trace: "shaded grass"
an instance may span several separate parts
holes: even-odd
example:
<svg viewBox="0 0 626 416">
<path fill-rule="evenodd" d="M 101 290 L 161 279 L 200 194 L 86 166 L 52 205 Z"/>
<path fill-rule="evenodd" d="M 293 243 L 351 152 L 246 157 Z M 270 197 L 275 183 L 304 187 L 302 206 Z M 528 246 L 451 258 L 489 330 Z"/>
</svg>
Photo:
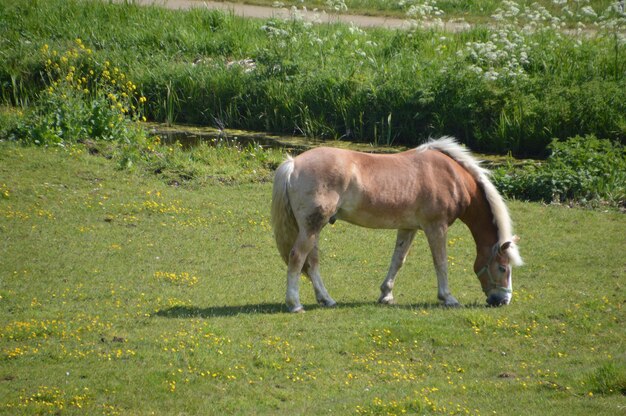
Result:
<svg viewBox="0 0 626 416">
<path fill-rule="evenodd" d="M 394 232 L 366 230 L 339 222 L 322 233 L 323 270 L 328 289 L 341 305 L 334 309 L 317 308 L 310 284 L 303 283 L 302 294 L 308 313 L 301 315 L 284 314 L 284 266 L 275 250 L 269 223 L 270 184 L 240 181 L 227 186 L 214 182 L 191 187 L 170 187 L 151 173 L 118 171 L 106 158 L 90 156 L 87 151 L 26 148 L 0 142 L 0 331 L 0 414 L 126 414 L 253 414 L 302 413 L 369 414 L 412 412 L 431 414 L 455 413 L 488 414 L 506 409 L 508 414 L 613 414 L 624 401 L 615 381 L 623 378 L 623 251 L 626 222 L 623 215 L 514 202 L 510 206 L 527 266 L 515 271 L 513 304 L 500 309 L 483 308 L 484 298 L 471 271 L 474 248 L 466 228 L 454 225 L 449 236 L 451 289 L 467 307 L 456 310 L 440 308 L 436 301 L 436 283 L 425 239 L 420 234 L 396 285 L 397 307 L 381 307 L 374 304 L 393 246 Z"/>
</svg>

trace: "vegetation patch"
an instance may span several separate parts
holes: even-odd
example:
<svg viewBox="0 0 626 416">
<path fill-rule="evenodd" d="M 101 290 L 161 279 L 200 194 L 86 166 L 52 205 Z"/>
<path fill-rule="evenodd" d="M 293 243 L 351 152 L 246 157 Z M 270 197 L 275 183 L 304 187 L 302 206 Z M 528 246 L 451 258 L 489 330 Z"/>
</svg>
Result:
<svg viewBox="0 0 626 416">
<path fill-rule="evenodd" d="M 607 394 L 626 395 L 626 371 L 623 367 L 623 362 L 618 364 L 611 362 L 607 362 L 596 369 L 588 378 L 588 383 L 591 387 L 590 393 Z"/>
<path fill-rule="evenodd" d="M 600 140 L 593 136 L 571 138 L 565 142 L 554 141 L 550 146 L 551 154 L 544 162 L 527 164 L 520 167 L 510 164 L 495 170 L 494 181 L 498 189 L 506 196 L 525 200 L 562 203 L 567 202 L 596 206 L 609 205 L 626 208 L 626 147 L 608 140 Z"/>
<path fill-rule="evenodd" d="M 85 46 L 80 39 L 76 39 L 73 47 L 63 53 L 52 49 L 45 43 L 39 51 L 45 59 L 45 67 L 41 75 L 47 87 L 38 93 L 32 106 L 28 108 L 21 125 L 17 126 L 14 133 L 22 141 L 39 145 L 64 145 L 80 140 L 122 141 L 128 143 L 137 141 L 143 130 L 128 121 L 145 121 L 141 111 L 146 98 L 137 94 L 137 87 L 119 68 L 106 61 L 99 63 L 93 56 L 93 51 Z"/>
<path fill-rule="evenodd" d="M 496 1 L 484 6 L 494 17 L 487 26 L 478 24 L 460 34 L 425 25 L 455 7 L 451 2 L 406 2 L 403 6 L 416 24 L 414 29 L 393 31 L 336 24 L 313 24 L 303 21 L 296 12 L 290 19 L 247 20 L 217 11 L 197 10 L 185 12 L 131 4 L 55 0 L 31 2 L 3 0 L 1 37 L 0 92 L 4 103 L 25 107 L 47 103 L 60 116 L 74 101 L 64 102 L 44 94 L 60 77 L 51 76 L 45 45 L 62 55 L 76 49 L 76 37 L 91 54 L 72 74 L 85 67 L 102 77 L 106 62 L 134 81 L 138 100 L 145 96 L 147 103 L 123 103 L 121 108 L 141 107 L 139 115 L 154 121 L 177 122 L 366 142 L 415 146 L 431 136 L 452 135 L 476 150 L 498 153 L 510 151 L 517 155 L 546 156 L 551 140 L 590 135 L 624 143 L 626 107 L 622 98 L 625 87 L 624 17 L 618 9 L 600 1 L 589 4 L 562 2 L 548 5 Z M 107 93 L 100 97 L 90 96 L 89 104 L 97 108 L 97 118 L 91 106 L 77 109 L 78 124 L 89 134 L 107 134 L 107 128 L 120 128 Z M 44 135 L 33 121 L 26 126 L 32 136 Z M 57 119 L 48 120 L 56 134 L 63 128 Z M 64 95 L 84 95 L 72 87 Z M 581 25 L 567 28 L 573 18 Z M 120 102 L 120 89 L 112 92 Z"/>
</svg>

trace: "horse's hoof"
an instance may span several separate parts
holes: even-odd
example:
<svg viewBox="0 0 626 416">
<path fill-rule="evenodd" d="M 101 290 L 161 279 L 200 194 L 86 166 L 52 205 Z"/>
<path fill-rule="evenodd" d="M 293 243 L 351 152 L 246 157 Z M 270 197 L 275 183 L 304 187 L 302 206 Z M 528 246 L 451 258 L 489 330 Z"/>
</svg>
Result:
<svg viewBox="0 0 626 416">
<path fill-rule="evenodd" d="M 332 300 L 319 300 L 318 303 L 323 307 L 329 308 L 333 308 L 337 306 L 337 302 L 331 299 Z"/>
<path fill-rule="evenodd" d="M 300 305 L 300 306 L 295 307 L 290 309 L 290 313 L 304 313 L 305 311 L 304 307 Z"/>
<path fill-rule="evenodd" d="M 394 305 L 396 304 L 396 300 L 392 297 L 380 297 L 378 301 L 379 304 L 390 305 Z"/>
<path fill-rule="evenodd" d="M 449 303 L 445 303 L 442 305 L 446 308 L 461 308 L 462 305 L 458 302 L 451 302 Z"/>
</svg>

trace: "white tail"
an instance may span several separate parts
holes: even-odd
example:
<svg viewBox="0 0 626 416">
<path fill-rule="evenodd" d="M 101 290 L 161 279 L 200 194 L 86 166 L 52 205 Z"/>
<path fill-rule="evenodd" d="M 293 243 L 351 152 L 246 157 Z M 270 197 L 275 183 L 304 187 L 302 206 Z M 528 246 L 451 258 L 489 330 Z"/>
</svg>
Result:
<svg viewBox="0 0 626 416">
<path fill-rule="evenodd" d="M 298 234 L 298 226 L 292 211 L 287 192 L 289 181 L 294 168 L 293 158 L 289 157 L 279 167 L 276 172 L 273 185 L 271 216 L 271 222 L 277 247 L 285 263 L 289 264 L 289 253 L 291 250 Z"/>
</svg>

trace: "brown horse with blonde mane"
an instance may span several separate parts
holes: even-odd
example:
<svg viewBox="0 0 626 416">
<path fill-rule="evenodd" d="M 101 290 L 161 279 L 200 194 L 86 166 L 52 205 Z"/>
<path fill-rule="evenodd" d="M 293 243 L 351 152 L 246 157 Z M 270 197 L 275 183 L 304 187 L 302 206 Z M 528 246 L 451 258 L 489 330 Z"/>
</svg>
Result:
<svg viewBox="0 0 626 416">
<path fill-rule="evenodd" d="M 469 152 L 452 138 L 444 137 L 424 144 L 414 149 L 393 155 L 370 154 L 347 150 L 321 147 L 307 151 L 294 158 L 289 157 L 278 169 L 274 180 L 271 217 L 276 242 L 280 253 L 287 266 L 287 284 L 286 303 L 291 312 L 302 312 L 303 308 L 299 298 L 299 276 L 304 272 L 311 280 L 319 303 L 325 306 L 335 306 L 320 277 L 318 242 L 320 233 L 326 224 L 341 220 L 368 228 L 397 229 L 397 240 L 387 275 L 381 286 L 380 303 L 394 303 L 392 291 L 397 273 L 404 262 L 417 230 L 423 230 L 430 246 L 438 281 L 438 298 L 447 306 L 459 306 L 458 300 L 449 291 L 446 247 L 448 227 L 458 218 L 467 225 L 476 243 L 476 256 L 474 268 L 490 307 L 508 304 L 512 297 L 512 265 L 522 265 L 507 207 L 489 178 L 489 174 Z"/>
</svg>

